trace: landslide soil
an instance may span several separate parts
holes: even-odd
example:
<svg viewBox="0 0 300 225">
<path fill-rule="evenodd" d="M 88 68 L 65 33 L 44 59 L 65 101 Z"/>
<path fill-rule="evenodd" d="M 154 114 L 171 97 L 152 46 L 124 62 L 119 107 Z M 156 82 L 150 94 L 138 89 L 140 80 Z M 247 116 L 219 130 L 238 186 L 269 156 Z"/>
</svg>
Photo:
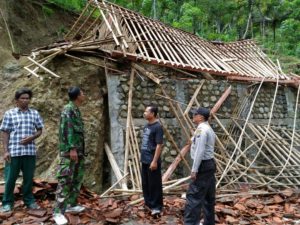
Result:
<svg viewBox="0 0 300 225">
<path fill-rule="evenodd" d="M 41 114 L 45 123 L 45 128 L 42 136 L 37 140 L 38 152 L 37 159 L 36 176 L 48 180 L 55 179 L 56 167 L 58 163 L 57 136 L 60 111 L 67 102 L 67 90 L 69 86 L 76 85 L 80 86 L 84 91 L 87 97 L 86 102 L 81 109 L 85 123 L 86 139 L 87 150 L 89 154 L 86 160 L 86 174 L 84 184 L 96 192 L 101 192 L 103 188 L 103 157 L 103 145 L 108 133 L 106 126 L 107 114 L 105 105 L 106 101 L 105 91 L 106 87 L 105 77 L 102 70 L 96 67 L 67 59 L 63 57 L 56 57 L 47 67 L 62 77 L 60 78 L 50 77 L 49 74 L 41 73 L 43 80 L 27 76 L 28 73 L 22 67 L 29 64 L 25 56 L 35 48 L 51 44 L 62 39 L 65 33 L 75 21 L 77 15 L 61 9 L 56 6 L 41 0 L 1 0 L 0 5 L 0 95 L 0 119 L 1 121 L 5 111 L 10 108 L 14 107 L 13 95 L 17 88 L 22 87 L 28 87 L 32 89 L 34 94 L 32 101 L 32 107 L 36 108 Z M 1 153 L 0 161 L 3 169 L 3 162 Z M 0 152 L 3 152 L 2 145 L 0 145 Z"/>
</svg>

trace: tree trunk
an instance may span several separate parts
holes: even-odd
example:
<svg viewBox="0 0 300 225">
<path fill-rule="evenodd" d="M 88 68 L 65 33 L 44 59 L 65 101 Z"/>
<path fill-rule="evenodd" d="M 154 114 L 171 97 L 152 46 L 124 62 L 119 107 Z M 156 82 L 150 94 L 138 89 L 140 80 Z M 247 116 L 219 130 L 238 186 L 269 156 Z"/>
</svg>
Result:
<svg viewBox="0 0 300 225">
<path fill-rule="evenodd" d="M 273 32 L 273 41 L 275 44 L 276 38 L 276 28 L 277 20 L 273 20 L 272 24 Z"/>
<path fill-rule="evenodd" d="M 157 4 L 156 0 L 152 0 L 152 7 L 151 11 L 152 17 L 153 19 L 157 19 Z"/>
</svg>

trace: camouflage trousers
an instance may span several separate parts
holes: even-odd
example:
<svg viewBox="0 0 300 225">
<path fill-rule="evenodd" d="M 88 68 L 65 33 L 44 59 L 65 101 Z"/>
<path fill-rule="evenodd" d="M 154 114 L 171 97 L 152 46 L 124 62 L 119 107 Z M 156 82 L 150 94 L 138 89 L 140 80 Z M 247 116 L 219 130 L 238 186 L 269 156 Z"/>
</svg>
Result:
<svg viewBox="0 0 300 225">
<path fill-rule="evenodd" d="M 75 206 L 77 202 L 77 198 L 80 192 L 80 189 L 83 181 L 84 171 L 84 157 L 78 157 L 78 163 L 75 162 L 66 157 L 61 157 L 57 174 L 58 184 L 56 192 L 56 200 L 54 208 L 54 213 L 64 213 L 68 205 Z"/>
</svg>

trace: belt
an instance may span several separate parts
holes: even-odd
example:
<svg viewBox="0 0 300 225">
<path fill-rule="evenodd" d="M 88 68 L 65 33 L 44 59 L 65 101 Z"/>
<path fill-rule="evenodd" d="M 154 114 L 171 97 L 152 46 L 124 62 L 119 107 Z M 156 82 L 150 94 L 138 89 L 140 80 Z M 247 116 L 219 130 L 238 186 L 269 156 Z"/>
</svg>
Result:
<svg viewBox="0 0 300 225">
<path fill-rule="evenodd" d="M 214 158 L 212 158 L 207 160 L 203 160 L 201 161 L 205 163 L 206 162 L 214 161 Z"/>
</svg>

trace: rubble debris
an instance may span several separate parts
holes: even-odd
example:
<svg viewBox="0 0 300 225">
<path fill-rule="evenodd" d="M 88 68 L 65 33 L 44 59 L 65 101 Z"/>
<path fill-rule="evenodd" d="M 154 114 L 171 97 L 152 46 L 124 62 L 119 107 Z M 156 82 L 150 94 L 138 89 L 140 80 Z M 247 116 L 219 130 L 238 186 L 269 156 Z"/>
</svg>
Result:
<svg viewBox="0 0 300 225">
<path fill-rule="evenodd" d="M 225 197 L 220 191 L 217 195 L 217 199 L 215 208 L 216 212 L 216 224 L 220 225 L 225 224 L 294 224 L 294 222 L 300 220 L 300 210 L 299 191 L 290 188 L 282 191 L 277 191 L 269 192 L 265 190 L 257 191 L 247 190 L 246 192 L 242 190 L 238 190 L 239 193 L 227 193 Z M 81 224 L 132 224 L 136 225 L 141 224 L 156 224 L 183 225 L 183 213 L 186 200 L 177 195 L 164 195 L 164 209 L 160 217 L 154 218 L 151 215 L 149 209 L 145 208 L 142 201 L 134 205 L 128 205 L 132 200 L 131 196 L 116 198 L 112 192 L 111 197 L 103 198 L 83 187 L 81 190 L 79 198 L 79 204 L 85 206 L 86 210 L 80 213 L 65 213 L 70 225 Z M 48 183 L 40 180 L 35 180 L 34 187 L 40 190 L 34 194 L 41 209 L 37 210 L 28 210 L 23 204 L 20 191 L 16 196 L 16 202 L 13 212 L 5 213 L 0 213 L 0 218 L 3 224 L 53 224 L 52 213 L 55 195 L 55 191 L 57 183 L 55 182 Z M 135 194 L 133 198 L 138 198 L 142 194 Z"/>
</svg>

